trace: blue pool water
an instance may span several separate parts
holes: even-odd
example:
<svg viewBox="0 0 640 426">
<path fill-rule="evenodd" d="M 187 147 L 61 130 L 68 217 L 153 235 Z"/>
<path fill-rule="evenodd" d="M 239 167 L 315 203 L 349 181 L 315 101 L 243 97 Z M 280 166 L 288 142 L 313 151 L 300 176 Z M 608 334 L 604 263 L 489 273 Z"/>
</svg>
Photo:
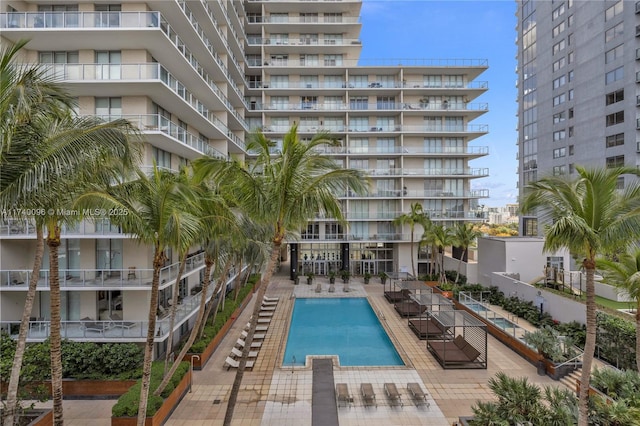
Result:
<svg viewBox="0 0 640 426">
<path fill-rule="evenodd" d="M 476 312 L 485 312 L 490 310 L 486 308 L 486 307 L 478 303 L 466 303 L 465 306 Z"/>
<path fill-rule="evenodd" d="M 498 317 L 496 317 L 491 320 L 496 326 L 504 330 L 504 329 L 509 328 L 514 328 L 515 324 L 512 322 L 504 318 Z"/>
<path fill-rule="evenodd" d="M 310 298 L 296 300 L 294 306 L 283 363 L 284 366 L 303 366 L 307 355 L 338 355 L 341 366 L 395 366 L 404 364 L 368 302 L 365 298 Z"/>
</svg>

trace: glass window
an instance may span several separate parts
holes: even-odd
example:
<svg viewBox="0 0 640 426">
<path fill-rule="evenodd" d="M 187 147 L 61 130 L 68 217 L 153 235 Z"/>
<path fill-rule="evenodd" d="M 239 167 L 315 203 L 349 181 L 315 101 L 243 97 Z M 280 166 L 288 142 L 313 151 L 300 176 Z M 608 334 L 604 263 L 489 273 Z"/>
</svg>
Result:
<svg viewBox="0 0 640 426">
<path fill-rule="evenodd" d="M 624 53 L 624 46 L 625 45 L 621 44 L 614 48 L 609 50 L 605 53 L 605 63 L 607 64 L 613 61 L 618 58 L 622 58 Z"/>
<path fill-rule="evenodd" d="M 620 111 L 615 113 L 607 115 L 606 118 L 606 127 L 611 126 L 625 122 L 624 121 L 624 111 Z"/>
<path fill-rule="evenodd" d="M 622 89 L 617 91 L 609 93 L 606 96 L 606 105 L 608 105 L 619 102 L 624 100 L 624 89 Z"/>
<path fill-rule="evenodd" d="M 623 0 L 620 0 L 612 6 L 606 9 L 605 14 L 605 21 L 608 21 L 614 17 L 622 13 L 623 11 Z"/>
<path fill-rule="evenodd" d="M 625 67 L 621 66 L 614 70 L 607 72 L 605 76 L 605 84 L 610 84 L 616 81 L 622 80 L 624 77 L 624 68 Z"/>
<path fill-rule="evenodd" d="M 624 31 L 624 20 L 613 27 L 605 31 L 605 42 L 609 42 L 623 35 Z"/>
<path fill-rule="evenodd" d="M 621 156 L 607 157 L 606 160 L 606 167 L 609 168 L 623 167 L 624 165 L 624 155 L 619 155 Z"/>
<path fill-rule="evenodd" d="M 607 148 L 624 145 L 624 133 L 617 133 L 619 134 L 611 135 L 606 137 L 606 146 Z"/>
</svg>

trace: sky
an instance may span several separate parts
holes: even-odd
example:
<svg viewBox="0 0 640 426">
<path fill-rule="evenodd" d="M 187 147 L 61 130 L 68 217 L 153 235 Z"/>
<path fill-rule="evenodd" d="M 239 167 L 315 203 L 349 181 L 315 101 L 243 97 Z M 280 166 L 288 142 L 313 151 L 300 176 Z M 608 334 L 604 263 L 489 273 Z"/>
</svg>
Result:
<svg viewBox="0 0 640 426">
<path fill-rule="evenodd" d="M 516 2 L 512 0 L 452 0 L 446 1 L 424 0 L 363 0 L 361 15 L 362 29 L 360 37 L 363 45 L 361 60 L 374 63 L 390 59 L 487 59 L 489 68 L 475 80 L 488 82 L 489 90 L 472 102 L 487 102 L 490 111 L 476 119 L 471 123 L 488 125 L 489 133 L 472 141 L 471 146 L 489 146 L 489 155 L 469 162 L 471 168 L 489 168 L 489 177 L 472 180 L 472 189 L 488 189 L 490 198 L 480 199 L 479 203 L 489 207 L 498 207 L 517 201 L 517 127 L 516 52 Z"/>
</svg>

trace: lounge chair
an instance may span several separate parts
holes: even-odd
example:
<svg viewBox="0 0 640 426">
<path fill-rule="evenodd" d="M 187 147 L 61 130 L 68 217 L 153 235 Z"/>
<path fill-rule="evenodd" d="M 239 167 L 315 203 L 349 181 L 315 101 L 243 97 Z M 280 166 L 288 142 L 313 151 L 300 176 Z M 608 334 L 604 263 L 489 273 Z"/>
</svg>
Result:
<svg viewBox="0 0 640 426">
<path fill-rule="evenodd" d="M 276 306 L 268 306 L 262 305 L 260 309 L 262 311 L 274 311 L 276 310 Z"/>
<path fill-rule="evenodd" d="M 114 313 L 109 316 L 109 320 L 113 321 L 114 327 L 119 328 L 129 329 L 137 325 L 137 324 L 138 323 L 134 322 L 123 321 L 119 314 Z"/>
<path fill-rule="evenodd" d="M 98 332 L 102 334 L 106 331 L 114 327 L 114 323 L 111 321 L 103 321 L 97 322 L 92 319 L 88 317 L 84 317 L 86 318 L 81 319 L 81 324 L 80 328 L 84 331 Z"/>
<path fill-rule="evenodd" d="M 256 340 L 264 340 L 264 339 L 266 336 L 266 334 L 262 333 L 254 333 L 253 339 Z M 241 337 L 244 339 L 246 339 L 248 335 L 248 332 L 243 330 L 241 333 Z"/>
<path fill-rule="evenodd" d="M 260 317 L 272 317 L 274 314 L 274 312 L 266 312 L 262 311 L 257 315 Z"/>
<path fill-rule="evenodd" d="M 365 406 L 371 405 L 375 405 L 377 408 L 377 403 L 375 394 L 373 390 L 373 386 L 369 383 L 362 383 L 361 386 L 361 395 Z"/>
<path fill-rule="evenodd" d="M 334 293 L 335 291 L 335 284 L 330 284 L 328 291 L 330 293 Z"/>
<path fill-rule="evenodd" d="M 384 385 L 384 389 L 388 399 L 389 399 L 391 405 L 398 405 L 403 406 L 403 404 L 401 396 L 395 384 L 393 383 L 385 383 Z"/>
<path fill-rule="evenodd" d="M 270 297 L 264 296 L 263 299 L 264 301 L 271 302 L 277 302 L 279 301 L 279 297 Z"/>
<path fill-rule="evenodd" d="M 346 292 L 350 292 L 350 290 L 349 283 L 344 283 L 343 291 Z"/>
<path fill-rule="evenodd" d="M 271 318 L 264 317 L 262 318 L 258 318 L 257 323 L 260 324 L 269 324 L 271 322 Z"/>
<path fill-rule="evenodd" d="M 228 370 L 231 368 L 238 368 L 240 363 L 241 362 L 230 357 L 227 357 L 224 365 L 227 369 Z M 254 368 L 253 367 L 255 362 L 253 361 L 246 361 L 245 368 L 250 369 Z"/>
<path fill-rule="evenodd" d="M 241 358 L 242 356 L 242 351 L 235 347 L 231 349 L 231 356 L 237 358 Z M 257 351 L 249 351 L 248 358 L 257 358 L 259 352 Z"/>
<path fill-rule="evenodd" d="M 321 283 L 319 283 L 316 285 L 315 292 L 317 293 L 321 293 L 322 291 L 322 287 Z"/>
<path fill-rule="evenodd" d="M 255 332 L 265 332 L 268 330 L 269 326 L 267 325 L 257 325 L 256 328 Z M 248 331 L 250 327 L 250 323 L 249 322 L 245 325 L 244 330 L 247 331 Z"/>
<path fill-rule="evenodd" d="M 276 301 L 268 301 L 264 299 L 263 298 L 262 305 L 263 306 L 277 306 L 278 302 Z"/>
<path fill-rule="evenodd" d="M 348 385 L 345 383 L 337 383 L 336 386 L 336 397 L 338 408 L 342 402 L 345 405 L 350 406 L 354 404 L 354 398 L 350 394 L 348 389 Z"/>
<path fill-rule="evenodd" d="M 407 389 L 409 393 L 412 397 L 416 405 L 416 406 L 421 405 L 425 405 L 429 408 L 430 404 L 427 400 L 427 395 L 423 392 L 421 386 L 417 383 L 413 382 L 407 384 Z"/>
<path fill-rule="evenodd" d="M 245 345 L 245 340 L 239 338 L 236 342 L 236 346 L 240 347 L 238 348 L 243 348 Z M 262 344 L 262 342 L 252 342 L 251 344 L 251 348 L 261 348 Z"/>
</svg>

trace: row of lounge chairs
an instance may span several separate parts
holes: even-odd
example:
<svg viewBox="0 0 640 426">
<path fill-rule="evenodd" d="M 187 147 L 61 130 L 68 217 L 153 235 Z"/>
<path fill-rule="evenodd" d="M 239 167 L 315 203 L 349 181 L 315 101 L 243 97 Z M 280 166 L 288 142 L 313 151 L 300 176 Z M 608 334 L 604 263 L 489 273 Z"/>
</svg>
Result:
<svg viewBox="0 0 640 426">
<path fill-rule="evenodd" d="M 413 382 L 407 384 L 407 393 L 412 399 L 416 406 L 430 406 L 427 395 L 422 389 L 419 383 Z M 346 383 L 338 383 L 336 386 L 336 400 L 338 407 L 343 406 L 351 406 L 355 404 L 355 400 L 353 396 L 350 392 Z M 395 383 L 384 383 L 383 390 L 391 406 L 404 406 L 402 396 Z M 377 406 L 376 394 L 371 383 L 362 383 L 360 386 L 360 396 L 364 406 Z"/>
<path fill-rule="evenodd" d="M 278 298 L 269 298 L 265 296 L 262 303 L 256 328 L 252 341 L 245 366 L 248 369 L 252 369 L 254 365 L 260 349 L 266 336 L 266 332 L 278 302 Z M 248 334 L 250 323 L 248 322 L 237 341 L 230 354 L 226 359 L 224 365 L 227 369 L 239 367 Z"/>
<path fill-rule="evenodd" d="M 96 332 L 102 334 L 105 332 L 114 328 L 130 329 L 138 324 L 135 322 L 124 321 L 118 314 L 114 313 L 110 315 L 108 321 L 97 321 L 89 317 L 85 317 L 80 320 L 80 329 L 85 332 Z"/>
</svg>

